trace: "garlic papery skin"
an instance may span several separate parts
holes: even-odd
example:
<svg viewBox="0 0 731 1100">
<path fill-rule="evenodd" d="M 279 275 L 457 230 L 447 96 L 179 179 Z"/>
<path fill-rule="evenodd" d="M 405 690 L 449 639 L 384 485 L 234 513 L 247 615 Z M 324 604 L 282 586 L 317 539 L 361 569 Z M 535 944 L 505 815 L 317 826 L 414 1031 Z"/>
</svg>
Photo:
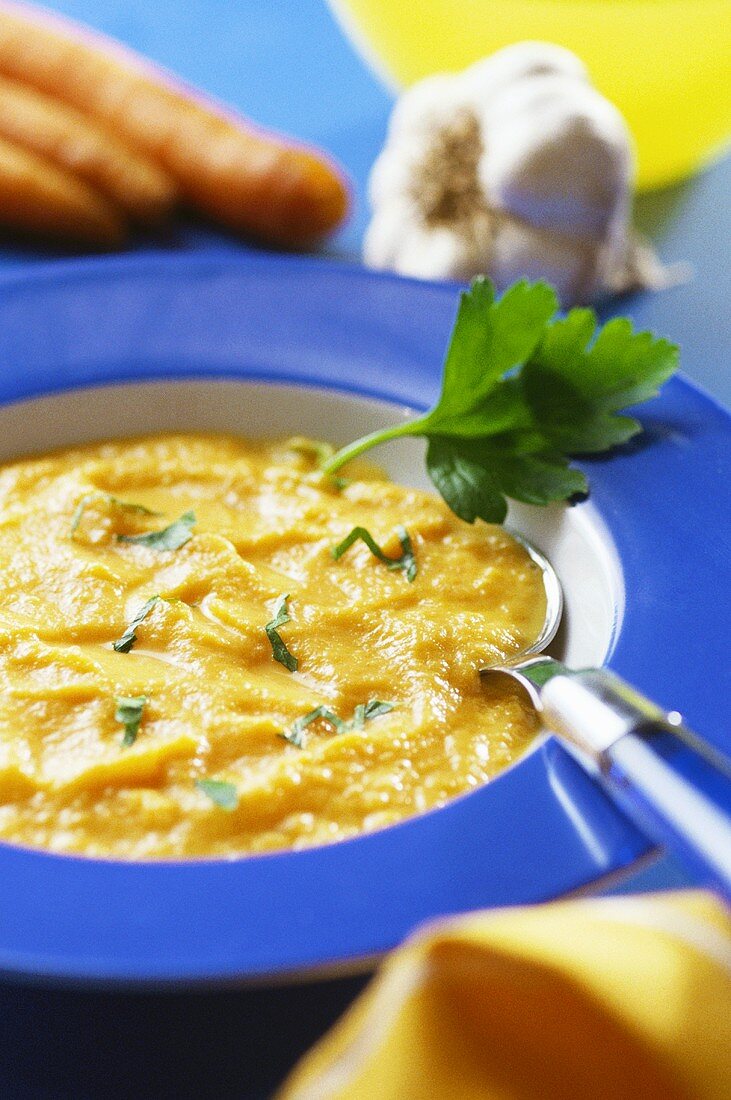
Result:
<svg viewBox="0 0 731 1100">
<path fill-rule="evenodd" d="M 630 134 L 620 113 L 590 85 L 584 65 L 573 54 L 559 47 L 540 43 L 524 43 L 504 49 L 459 74 L 430 76 L 404 93 L 393 111 L 386 143 L 371 172 L 369 191 L 373 214 L 364 242 L 364 257 L 368 265 L 422 278 L 464 280 L 487 273 L 501 290 L 520 276 L 548 279 L 555 285 L 565 306 L 636 286 L 659 286 L 672 282 L 647 245 L 639 243 L 629 226 L 634 164 Z"/>
</svg>

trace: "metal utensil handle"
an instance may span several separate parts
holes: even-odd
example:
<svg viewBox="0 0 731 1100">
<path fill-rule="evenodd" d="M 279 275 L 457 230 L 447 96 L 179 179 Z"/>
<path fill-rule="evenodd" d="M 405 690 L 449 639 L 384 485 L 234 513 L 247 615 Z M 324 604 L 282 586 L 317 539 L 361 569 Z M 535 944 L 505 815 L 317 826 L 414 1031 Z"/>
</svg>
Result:
<svg viewBox="0 0 731 1100">
<path fill-rule="evenodd" d="M 554 676 L 543 688 L 542 699 L 545 724 L 563 736 L 582 756 L 586 765 L 588 755 L 603 785 L 632 820 L 657 843 L 673 850 L 701 880 L 714 885 L 731 901 L 731 767 L 727 760 L 684 726 L 678 714 L 666 714 L 609 671 L 601 669 Z"/>
</svg>

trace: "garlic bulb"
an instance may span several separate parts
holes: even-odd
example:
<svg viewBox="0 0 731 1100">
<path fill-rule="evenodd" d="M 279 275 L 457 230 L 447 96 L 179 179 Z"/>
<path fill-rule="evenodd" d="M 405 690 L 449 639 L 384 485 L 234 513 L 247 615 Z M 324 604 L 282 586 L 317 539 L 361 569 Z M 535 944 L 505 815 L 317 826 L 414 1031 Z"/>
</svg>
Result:
<svg viewBox="0 0 731 1100">
<path fill-rule="evenodd" d="M 638 286 L 663 286 L 674 280 L 630 227 L 633 162 L 630 134 L 620 113 L 590 85 L 584 65 L 569 50 L 543 43 L 522 43 L 504 49 L 458 74 L 428 77 L 403 94 L 392 113 L 386 145 L 372 168 L 369 193 L 374 214 L 363 245 L 367 264 L 422 278 L 466 279 L 485 272 L 502 288 L 521 276 L 552 281 L 566 305 Z"/>
</svg>

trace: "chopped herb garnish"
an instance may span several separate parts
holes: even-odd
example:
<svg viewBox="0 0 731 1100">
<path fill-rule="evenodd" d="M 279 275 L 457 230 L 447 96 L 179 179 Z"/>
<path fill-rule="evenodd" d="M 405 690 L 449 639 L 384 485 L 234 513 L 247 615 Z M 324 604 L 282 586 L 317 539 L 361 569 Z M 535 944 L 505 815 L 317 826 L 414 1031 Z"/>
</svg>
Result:
<svg viewBox="0 0 731 1100">
<path fill-rule="evenodd" d="M 185 513 L 172 523 L 161 530 L 133 536 L 121 535 L 116 536 L 118 542 L 130 543 L 141 545 L 157 550 L 177 550 L 188 542 L 192 536 L 192 528 L 196 522 L 195 514 L 192 510 Z"/>
<path fill-rule="evenodd" d="M 338 492 L 342 492 L 346 488 L 352 483 L 352 479 L 336 476 L 331 476 L 330 481 L 333 486 Z"/>
<path fill-rule="evenodd" d="M 133 618 L 121 637 L 113 643 L 113 649 L 118 652 L 123 653 L 128 653 L 137 640 L 136 630 L 160 600 L 161 598 L 158 594 L 148 600 L 138 611 Z"/>
<path fill-rule="evenodd" d="M 326 442 L 305 437 L 293 437 L 287 440 L 286 445 L 289 450 L 313 457 L 319 467 L 321 467 L 334 455 L 335 449 L 332 445 Z"/>
<path fill-rule="evenodd" d="M 365 704 L 359 704 L 355 709 L 353 718 L 348 725 L 352 729 L 362 729 L 365 721 L 371 720 L 390 712 L 394 709 L 394 704 L 387 702 L 374 699 Z"/>
<path fill-rule="evenodd" d="M 362 730 L 364 727 L 366 716 L 366 704 L 359 704 L 355 707 L 353 717 L 350 723 L 351 729 L 356 730 Z"/>
<path fill-rule="evenodd" d="M 280 663 L 290 671 L 294 673 L 298 668 L 298 659 L 291 654 L 278 632 L 280 627 L 291 621 L 288 609 L 289 595 L 283 595 L 279 599 L 274 610 L 274 617 L 264 628 L 272 647 L 274 660 Z"/>
<path fill-rule="evenodd" d="M 224 781 L 205 779 L 195 780 L 195 786 L 200 790 L 212 801 L 223 810 L 230 812 L 236 809 L 238 804 L 238 793 L 235 785 Z"/>
<path fill-rule="evenodd" d="M 312 457 L 315 461 L 318 468 L 322 470 L 327 462 L 334 456 L 335 449 L 332 445 L 323 441 L 311 439 L 304 437 L 293 437 L 287 441 L 287 449 Z M 336 491 L 341 492 L 351 483 L 351 479 L 331 476 L 327 479 L 329 483 Z"/>
<path fill-rule="evenodd" d="M 337 546 L 333 547 L 331 551 L 333 558 L 337 560 L 358 540 L 363 541 L 374 556 L 384 563 L 391 570 L 400 570 L 405 572 L 407 581 L 412 582 L 417 574 L 417 565 L 410 537 L 407 531 L 403 526 L 399 525 L 396 530 L 402 550 L 400 558 L 393 558 L 385 554 L 365 527 L 356 526 Z"/>
<path fill-rule="evenodd" d="M 73 539 L 80 524 L 85 510 L 89 503 L 95 498 L 96 494 L 87 494 L 82 498 L 74 511 L 71 521 L 69 534 L 71 539 Z"/>
<path fill-rule="evenodd" d="M 334 712 L 322 704 L 307 714 L 295 720 L 290 731 L 282 736 L 297 747 L 303 747 L 303 732 L 313 722 L 320 719 L 330 724 L 336 732 L 343 732 L 345 724 Z"/>
<path fill-rule="evenodd" d="M 111 495 L 107 497 L 109 503 L 120 510 L 140 515 L 155 516 L 159 516 L 163 514 L 138 503 L 124 501 Z"/>
<path fill-rule="evenodd" d="M 312 723 L 318 720 L 322 720 L 332 726 L 335 732 L 339 734 L 354 730 L 362 730 L 366 721 L 383 715 L 394 709 L 394 704 L 377 700 L 371 700 L 366 704 L 360 704 L 355 707 L 353 718 L 348 721 L 341 720 L 330 708 L 323 705 L 317 707 L 307 714 L 299 718 L 294 722 L 290 731 L 281 735 L 285 739 L 297 747 L 302 748 L 304 743 L 303 735 L 306 728 Z"/>
<path fill-rule="evenodd" d="M 115 720 L 124 726 L 123 747 L 134 745 L 141 722 L 144 706 L 148 701 L 147 697 L 143 695 L 136 697 L 115 697 Z"/>
<path fill-rule="evenodd" d="M 605 452 L 641 431 L 641 423 L 619 411 L 650 399 L 678 367 L 678 347 L 647 332 L 635 333 L 628 318 L 616 318 L 597 329 L 597 317 L 591 309 L 572 309 L 564 318 L 557 317 L 558 297 L 548 283 L 520 280 L 496 300 L 493 283 L 480 277 L 462 295 L 444 365 L 441 394 L 435 406 L 421 417 L 365 436 L 337 452 L 322 468 L 331 475 L 351 460 L 381 442 L 403 436 L 424 436 L 428 441 L 426 464 L 432 481 L 455 514 L 470 523 L 478 517 L 492 523 L 504 521 L 508 497 L 538 506 L 588 492 L 588 484 L 583 472 L 569 465 L 569 455 Z"/>
<path fill-rule="evenodd" d="M 102 499 L 114 507 L 120 510 L 140 515 L 157 516 L 161 514 L 152 510 L 141 504 L 123 501 L 111 495 L 99 492 L 92 492 L 84 496 L 77 506 L 73 514 L 70 527 L 70 536 L 73 540 L 87 507 L 96 499 Z"/>
</svg>

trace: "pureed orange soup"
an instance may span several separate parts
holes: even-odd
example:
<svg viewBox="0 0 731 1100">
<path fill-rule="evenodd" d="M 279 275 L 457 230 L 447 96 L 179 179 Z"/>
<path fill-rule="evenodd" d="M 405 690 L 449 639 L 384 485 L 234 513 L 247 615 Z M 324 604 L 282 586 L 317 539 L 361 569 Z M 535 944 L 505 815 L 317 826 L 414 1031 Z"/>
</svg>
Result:
<svg viewBox="0 0 731 1100">
<path fill-rule="evenodd" d="M 476 673 L 480 665 L 523 649 L 538 633 L 546 609 L 542 577 L 524 550 L 499 527 L 464 524 L 436 497 L 389 483 L 374 469 L 354 464 L 347 483 L 317 473 L 317 446 L 302 440 L 261 444 L 219 435 L 167 435 L 96 444 L 8 465 L 0 470 L 0 676 L 0 838 L 62 852 L 135 859 L 234 855 L 323 843 L 388 825 L 482 784 L 519 755 L 536 731 L 535 717 L 510 687 L 487 696 Z M 358 538 L 336 561 L 331 551 L 356 527 L 365 527 L 394 568 Z"/>
</svg>

